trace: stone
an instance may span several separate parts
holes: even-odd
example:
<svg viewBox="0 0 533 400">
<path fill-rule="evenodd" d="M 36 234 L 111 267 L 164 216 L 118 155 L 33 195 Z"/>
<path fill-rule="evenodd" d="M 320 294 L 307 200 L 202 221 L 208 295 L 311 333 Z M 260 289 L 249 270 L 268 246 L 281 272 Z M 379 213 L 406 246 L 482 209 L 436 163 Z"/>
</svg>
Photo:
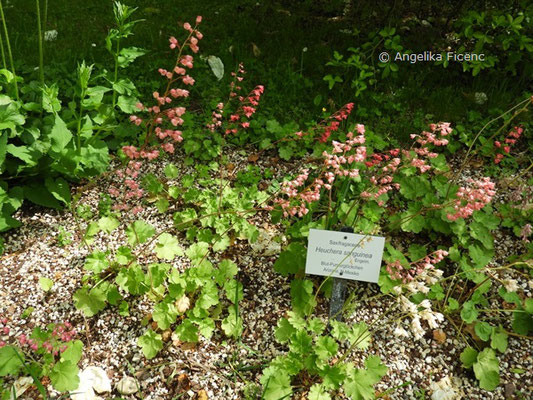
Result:
<svg viewBox="0 0 533 400">
<path fill-rule="evenodd" d="M 128 395 L 136 393 L 139 389 L 140 388 L 140 384 L 135 378 L 127 376 L 125 376 L 117 383 L 116 388 L 119 393 L 123 395 Z"/>
</svg>

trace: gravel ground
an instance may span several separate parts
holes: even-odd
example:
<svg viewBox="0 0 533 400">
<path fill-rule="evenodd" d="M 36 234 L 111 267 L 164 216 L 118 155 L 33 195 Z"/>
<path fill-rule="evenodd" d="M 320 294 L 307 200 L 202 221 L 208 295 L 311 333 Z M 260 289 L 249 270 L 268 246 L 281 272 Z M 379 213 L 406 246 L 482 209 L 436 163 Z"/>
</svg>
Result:
<svg viewBox="0 0 533 400">
<path fill-rule="evenodd" d="M 6 251 L 0 258 L 0 315 L 7 316 L 12 328 L 9 336 L 16 336 L 33 328 L 54 322 L 71 321 L 80 332 L 79 337 L 85 344 L 80 370 L 90 366 L 103 367 L 114 386 L 112 394 L 101 394 L 102 398 L 119 398 L 115 385 L 125 376 L 135 377 L 140 383 L 140 390 L 125 399 L 242 399 L 246 382 L 259 382 L 262 363 L 287 350 L 274 341 L 274 330 L 277 320 L 290 309 L 289 279 L 276 274 L 272 267 L 277 257 L 254 252 L 247 243 L 237 242 L 231 254 L 240 269 L 239 278 L 244 284 L 244 298 L 240 305 L 245 328 L 240 345 L 216 333 L 210 340 L 201 339 L 196 345 L 185 344 L 168 337 L 163 351 L 154 359 L 146 361 L 135 341 L 146 330 L 140 323 L 150 313 L 152 304 L 148 299 L 137 299 L 130 303 L 130 317 L 119 316 L 115 308 L 108 308 L 91 318 L 86 318 L 74 308 L 72 297 L 84 274 L 83 264 L 88 251 L 82 244 L 72 213 L 67 210 L 59 212 L 27 205 L 15 215 L 23 222 L 21 227 L 3 235 L 6 242 Z M 387 399 L 410 399 L 429 398 L 437 389 L 436 382 L 455 388 L 456 396 L 448 399 L 531 399 L 533 395 L 532 341 L 510 336 L 507 353 L 499 356 L 501 385 L 494 392 L 480 390 L 471 371 L 466 371 L 460 366 L 459 355 L 465 346 L 449 321 L 442 322 L 438 334 L 429 329 L 421 340 L 394 336 L 394 323 L 380 316 L 395 300 L 383 296 L 376 300 L 362 301 L 347 319 L 350 323 L 364 321 L 370 325 L 377 320 L 370 348 L 366 351 L 356 351 L 348 358 L 359 365 L 368 354 L 379 355 L 390 370 L 376 388 Z M 96 184 L 83 188 L 80 202 L 96 209 L 99 193 L 106 192 L 110 178 L 101 178 Z M 502 260 L 507 256 L 521 251 L 520 244 L 505 231 L 494 233 L 500 245 L 496 259 Z M 93 245 L 94 249 L 116 248 L 125 242 L 123 225 L 111 235 L 99 234 Z M 162 230 L 172 226 L 172 219 L 157 213 L 154 208 L 149 207 L 138 216 Z M 377 285 L 354 282 L 349 287 L 361 300 L 379 293 Z M 39 288 L 38 277 L 48 277 L 55 282 L 51 292 L 45 293 Z M 235 166 L 234 173 L 247 163 L 247 155 L 235 153 L 230 160 Z M 260 227 L 276 232 L 277 227 L 269 224 L 267 219 L 257 217 L 252 220 Z M 316 314 L 325 321 L 327 317 L 327 300 L 320 300 Z M 292 165 L 270 160 L 281 177 Z M 532 297 L 532 289 L 526 281 L 518 281 L 527 297 Z M 72 235 L 70 244 L 61 239 L 60 226 Z M 174 262 L 175 268 L 187 268 L 187 260 L 178 258 Z M 38 398 L 37 392 L 30 389 L 22 398 Z M 29 318 L 21 318 L 22 313 L 30 307 L 35 308 Z M 156 164 L 149 166 L 153 172 L 162 171 L 162 166 Z M 466 170 L 465 176 L 476 176 L 475 172 Z M 521 392 L 524 397 L 515 397 L 515 390 Z M 304 393 L 293 398 L 307 398 Z M 495 201 L 506 201 L 502 196 Z M 519 375 L 516 370 L 527 371 Z"/>
</svg>

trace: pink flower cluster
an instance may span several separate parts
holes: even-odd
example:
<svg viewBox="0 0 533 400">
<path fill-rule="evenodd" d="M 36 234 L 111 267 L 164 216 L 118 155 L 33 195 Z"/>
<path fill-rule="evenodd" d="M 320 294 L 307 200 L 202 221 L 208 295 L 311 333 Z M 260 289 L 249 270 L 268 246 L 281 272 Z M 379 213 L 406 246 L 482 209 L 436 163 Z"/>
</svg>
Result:
<svg viewBox="0 0 533 400">
<path fill-rule="evenodd" d="M 171 154 L 175 152 L 175 145 L 183 140 L 180 127 L 184 122 L 183 116 L 186 111 L 185 107 L 172 105 L 174 100 L 189 97 L 189 90 L 172 86 L 179 83 L 186 85 L 193 85 L 196 81 L 187 73 L 187 69 L 192 69 L 194 65 L 194 56 L 182 53 L 188 46 L 194 54 L 199 50 L 198 41 L 204 36 L 197 28 L 203 17 L 198 16 L 194 28 L 187 22 L 182 27 L 190 34 L 181 45 L 175 37 L 169 38 L 170 48 L 178 51 L 174 67 L 169 71 L 162 68 L 158 69 L 159 74 L 168 80 L 164 94 L 154 90 L 153 97 L 156 103 L 150 107 L 146 107 L 141 103 L 136 104 L 138 109 L 149 114 L 148 118 L 144 119 L 136 115 L 130 116 L 130 121 L 138 126 L 142 126 L 148 131 L 143 145 L 139 148 L 135 146 L 125 146 L 121 149 L 129 160 L 124 170 L 118 170 L 117 175 L 122 181 L 121 190 L 112 185 L 109 190 L 109 194 L 116 199 L 116 204 L 112 207 L 116 210 L 130 210 L 129 200 L 142 198 L 143 192 L 137 180 L 143 161 L 151 161 L 159 157 L 162 151 Z M 159 148 L 149 146 L 150 140 L 155 137 L 159 142 Z M 131 208 L 132 213 L 136 214 L 143 209 L 139 206 Z"/>
<path fill-rule="evenodd" d="M 318 124 L 309 132 L 305 133 L 301 131 L 294 133 L 299 137 L 307 136 L 312 133 L 315 134 L 320 134 L 318 141 L 324 143 L 328 140 L 332 133 L 339 130 L 340 124 L 341 121 L 346 120 L 351 113 L 354 107 L 354 103 L 348 103 L 339 110 L 327 118 L 322 121 Z"/>
<path fill-rule="evenodd" d="M 505 139 L 503 144 L 499 141 L 494 141 L 494 147 L 497 149 L 502 149 L 496 155 L 494 159 L 494 164 L 499 164 L 503 159 L 505 155 L 510 153 L 511 148 L 521 136 L 523 132 L 523 128 L 521 127 L 515 126 L 508 134 Z"/>
<path fill-rule="evenodd" d="M 521 239 L 526 243 L 528 243 L 531 241 L 527 238 L 529 238 L 533 232 L 533 228 L 531 224 L 529 222 L 522 227 L 520 234 L 521 235 Z"/>
<path fill-rule="evenodd" d="M 365 164 L 368 168 L 377 167 L 385 161 L 385 165 L 375 170 L 381 174 L 371 176 L 370 181 L 375 187 L 371 190 L 366 190 L 361 193 L 361 197 L 364 199 L 372 199 L 377 201 L 380 206 L 384 205 L 384 201 L 379 199 L 379 197 L 387 193 L 393 189 L 399 190 L 400 186 L 398 183 L 393 183 L 393 176 L 400 164 L 402 160 L 397 156 L 401 153 L 399 149 L 393 149 L 386 152 L 389 154 L 381 154 L 377 153 L 372 155 L 372 161 L 365 162 Z"/>
<path fill-rule="evenodd" d="M 32 351 L 36 352 L 40 349 L 44 349 L 47 352 L 55 356 L 63 352 L 67 349 L 67 343 L 75 339 L 77 333 L 70 322 L 67 321 L 62 324 L 56 324 L 53 329 L 48 340 L 40 342 L 27 336 L 27 335 L 23 333 L 16 338 L 20 347 L 23 349 L 26 347 Z M 3 335 L 9 335 L 10 331 L 9 327 L 7 325 L 8 321 L 7 318 L 1 318 L 0 323 L 3 325 L 2 330 Z M 4 341 L 0 341 L 0 347 L 4 347 L 7 343 Z"/>
<path fill-rule="evenodd" d="M 437 146 L 446 146 L 450 141 L 444 137 L 448 136 L 452 131 L 450 124 L 451 123 L 441 122 L 437 124 L 430 124 L 431 132 L 423 131 L 420 135 L 414 134 L 410 135 L 411 139 L 416 139 L 416 142 L 421 146 L 413 149 L 416 156 L 412 157 L 411 153 L 408 150 L 403 152 L 406 157 L 411 158 L 411 165 L 419 169 L 422 174 L 430 170 L 431 168 L 426 159 L 436 158 L 439 154 L 431 151 L 428 146 L 430 145 Z"/>
<path fill-rule="evenodd" d="M 355 163 L 363 163 L 366 158 L 366 147 L 362 146 L 357 146 L 365 143 L 365 130 L 363 125 L 357 125 L 357 132 L 360 134 L 356 136 L 351 132 L 346 135 L 348 139 L 344 142 L 333 141 L 331 153 L 323 151 L 324 163 L 324 167 L 320 176 L 314 179 L 310 185 L 301 190 L 309 176 L 309 170 L 306 169 L 292 181 L 287 181 L 283 182 L 281 192 L 288 197 L 285 199 L 275 199 L 274 202 L 280 205 L 283 211 L 284 217 L 297 215 L 300 217 L 307 214 L 309 210 L 307 204 L 320 200 L 320 194 L 322 187 L 331 190 L 332 185 L 337 177 L 348 177 L 355 178 L 359 177 L 359 169 L 355 167 Z"/>
<path fill-rule="evenodd" d="M 261 96 L 264 92 L 264 86 L 258 84 L 246 97 L 240 94 L 242 90 L 241 83 L 244 79 L 244 76 L 246 72 L 242 63 L 240 63 L 237 72 L 232 72 L 233 80 L 230 84 L 230 89 L 229 100 L 226 104 L 222 103 L 217 104 L 216 108 L 212 113 L 212 122 L 206 126 L 213 132 L 217 129 L 221 128 L 223 124 L 223 115 L 224 111 L 234 98 L 239 102 L 235 112 L 230 113 L 224 132 L 225 135 L 232 134 L 236 134 L 240 128 L 247 129 L 250 125 L 249 120 L 255 112 L 260 100 Z"/>
<path fill-rule="evenodd" d="M 387 264 L 386 270 L 389 274 L 390 278 L 394 280 L 400 279 L 404 284 L 414 280 L 416 276 L 429 269 L 433 269 L 435 265 L 444 259 L 444 257 L 448 256 L 448 252 L 444 250 L 436 250 L 436 251 L 420 260 L 415 262 L 411 262 L 408 268 L 404 268 L 399 260 Z"/>
<path fill-rule="evenodd" d="M 394 189 L 399 190 L 401 185 L 394 181 L 394 175 L 400 167 L 414 165 L 419 169 L 420 173 L 424 173 L 431 168 L 422 157 L 432 158 L 438 155 L 430 151 L 427 146 L 445 146 L 449 140 L 441 138 L 450 134 L 452 130 L 449 123 L 430 124 L 431 131 L 412 136 L 421 147 L 411 151 L 396 149 L 374 154 L 368 159 L 366 146 L 360 146 L 365 143 L 365 126 L 358 124 L 356 128 L 359 135 L 355 137 L 351 132 L 347 134 L 347 140 L 343 143 L 336 141 L 332 141 L 332 150 L 323 152 L 324 166 L 318 177 L 308 186 L 303 186 L 309 174 L 307 170 L 296 179 L 282 184 L 282 191 L 288 198 L 276 199 L 275 203 L 281 205 L 284 216 L 304 215 L 309 211 L 306 204 L 320 199 L 320 191 L 323 187 L 329 191 L 337 177 L 359 178 L 365 165 L 372 186 L 360 194 L 363 199 L 377 201 L 379 206 L 383 206 L 385 201 L 384 195 Z M 345 119 L 353 106 L 347 105 L 346 110 L 337 115 L 338 120 Z M 302 137 L 305 133 L 297 132 L 297 136 Z M 402 166 L 402 155 L 404 162 Z"/>
<path fill-rule="evenodd" d="M 456 194 L 457 198 L 454 205 L 455 213 L 446 215 L 449 220 L 454 221 L 460 218 L 467 218 L 471 216 L 475 210 L 480 210 L 491 201 L 496 192 L 495 190 L 495 185 L 488 176 L 478 180 L 469 179 L 468 182 L 472 187 L 460 187 Z"/>
</svg>

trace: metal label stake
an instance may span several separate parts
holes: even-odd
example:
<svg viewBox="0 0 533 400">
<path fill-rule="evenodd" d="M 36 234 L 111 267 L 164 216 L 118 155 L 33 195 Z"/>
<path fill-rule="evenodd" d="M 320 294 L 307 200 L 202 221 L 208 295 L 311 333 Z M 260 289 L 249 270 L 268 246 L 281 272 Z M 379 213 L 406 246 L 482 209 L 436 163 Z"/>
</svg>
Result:
<svg viewBox="0 0 533 400">
<path fill-rule="evenodd" d="M 330 320 L 334 319 L 338 321 L 342 321 L 342 309 L 344 305 L 345 297 L 345 291 L 347 284 L 348 280 L 346 279 L 333 277 L 333 283 L 332 292 L 329 310 L 329 318 Z M 353 228 L 349 227 L 342 227 L 339 232 L 354 233 Z M 342 271 L 339 273 L 342 274 Z"/>
</svg>

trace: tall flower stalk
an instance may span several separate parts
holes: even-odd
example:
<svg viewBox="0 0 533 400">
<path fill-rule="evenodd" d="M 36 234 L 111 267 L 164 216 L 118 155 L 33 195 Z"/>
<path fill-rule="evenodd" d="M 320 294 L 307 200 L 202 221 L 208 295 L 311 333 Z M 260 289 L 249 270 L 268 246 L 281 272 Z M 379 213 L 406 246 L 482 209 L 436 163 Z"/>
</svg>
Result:
<svg viewBox="0 0 533 400">
<path fill-rule="evenodd" d="M 41 87 L 44 87 L 44 65 L 43 42 L 43 35 L 41 23 L 40 4 L 39 0 L 36 0 L 37 25 L 38 31 L 38 35 L 39 57 L 39 74 L 41 85 Z"/>
<path fill-rule="evenodd" d="M 6 44 L 12 73 L 14 76 L 13 80 L 15 92 L 15 94 L 17 101 L 20 100 L 17 82 L 16 77 L 16 73 L 13 60 L 9 37 L 7 26 L 3 9 L 3 5 L 1 0 L 0 1 L 0 17 L 2 18 L 2 22 L 4 34 L 6 40 Z"/>
</svg>

